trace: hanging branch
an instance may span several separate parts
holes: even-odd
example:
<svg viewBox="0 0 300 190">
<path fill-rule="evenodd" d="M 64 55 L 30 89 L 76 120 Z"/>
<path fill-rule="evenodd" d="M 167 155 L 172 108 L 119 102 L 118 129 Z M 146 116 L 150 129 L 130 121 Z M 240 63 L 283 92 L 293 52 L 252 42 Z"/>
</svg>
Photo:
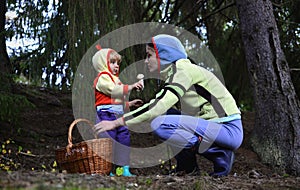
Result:
<svg viewBox="0 0 300 190">
<path fill-rule="evenodd" d="M 170 16 L 166 18 L 166 22 L 171 21 L 174 17 L 176 12 L 177 13 L 178 13 L 180 8 L 181 8 L 185 1 L 182 0 L 179 5 L 177 0 L 176 2 L 175 0 L 174 9 L 173 11 L 172 11 Z"/>
<path fill-rule="evenodd" d="M 235 5 L 235 2 L 233 2 L 223 7 L 218 9 L 211 12 L 210 14 L 206 15 L 204 19 L 210 18 L 209 17 L 222 12 L 224 10 Z M 231 18 L 230 20 L 232 20 Z"/>
<path fill-rule="evenodd" d="M 200 20 L 199 22 L 194 24 L 194 25 L 187 29 L 189 30 L 193 29 L 195 27 L 200 26 L 199 23 L 201 23 L 206 19 L 207 19 L 212 16 L 218 13 L 219 13 L 224 10 L 235 5 L 235 2 L 233 2 L 229 4 L 224 7 L 223 7 L 212 12 L 201 19 L 198 20 Z M 232 18 L 231 21 L 232 19 L 235 24 L 236 22 L 236 20 L 235 22 Z M 228 19 L 230 19 L 229 17 Z"/>
<path fill-rule="evenodd" d="M 192 10 L 190 11 L 188 15 L 187 15 L 181 20 L 174 25 L 179 26 L 193 14 L 194 14 L 196 9 L 199 9 L 204 6 L 204 3 L 208 1 L 206 0 L 204 1 L 199 1 L 195 4 L 200 6 L 194 6 Z M 201 3 L 203 4 L 200 4 Z"/>
<path fill-rule="evenodd" d="M 155 1 L 154 3 L 150 4 L 148 0 L 147 3 L 148 1 L 148 6 L 147 7 L 144 11 L 142 15 L 142 18 L 145 18 L 148 12 L 153 9 L 153 8 L 158 2 Z"/>
<path fill-rule="evenodd" d="M 166 3 L 165 14 L 163 15 L 165 15 L 163 19 L 162 17 L 162 21 L 166 22 L 166 20 L 165 20 L 167 17 L 170 5 L 170 0 L 168 0 Z"/>
<path fill-rule="evenodd" d="M 151 3 L 144 12 L 142 16 L 142 18 L 143 18 L 147 17 L 145 15 L 150 11 L 148 10 L 154 9 L 154 10 L 149 19 L 145 20 L 149 22 L 154 20 L 154 19 L 156 15 L 158 11 L 159 12 L 160 9 L 158 8 L 161 6 L 162 2 L 162 0 L 160 0 L 156 2 L 155 1 L 152 5 Z M 156 6 L 156 8 L 152 8 L 155 6 Z"/>
</svg>

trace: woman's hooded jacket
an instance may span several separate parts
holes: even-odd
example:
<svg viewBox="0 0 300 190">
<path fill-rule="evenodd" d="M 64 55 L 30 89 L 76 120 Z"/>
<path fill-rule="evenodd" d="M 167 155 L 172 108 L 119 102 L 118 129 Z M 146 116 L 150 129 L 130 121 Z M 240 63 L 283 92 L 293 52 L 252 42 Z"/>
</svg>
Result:
<svg viewBox="0 0 300 190">
<path fill-rule="evenodd" d="M 164 34 L 160 34 L 152 38 L 152 42 L 156 55 L 161 79 L 165 81 L 164 86 L 154 99 L 135 110 L 124 115 L 124 121 L 128 126 L 137 124 L 144 121 L 149 121 L 165 113 L 171 108 L 176 108 L 183 113 L 188 115 L 202 118 L 208 120 L 218 120 L 225 117 L 233 115 L 240 115 L 240 112 L 233 97 L 219 79 L 212 73 L 204 68 L 194 64 L 187 58 L 187 54 L 181 42 L 176 37 Z"/>
</svg>

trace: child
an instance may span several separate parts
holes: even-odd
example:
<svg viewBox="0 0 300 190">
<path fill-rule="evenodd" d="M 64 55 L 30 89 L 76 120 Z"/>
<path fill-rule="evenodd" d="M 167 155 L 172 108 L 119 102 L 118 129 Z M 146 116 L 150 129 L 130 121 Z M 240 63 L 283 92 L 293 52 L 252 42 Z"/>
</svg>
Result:
<svg viewBox="0 0 300 190">
<path fill-rule="evenodd" d="M 95 99 L 95 105 L 97 113 L 97 123 L 103 120 L 114 120 L 120 117 L 124 114 L 124 110 L 128 110 L 130 106 L 134 106 L 138 107 L 143 103 L 142 100 L 136 99 L 129 102 L 124 101 L 126 95 L 133 89 L 142 89 L 144 85 L 140 81 L 133 84 L 129 85 L 122 84 L 118 77 L 119 71 L 119 65 L 121 62 L 121 56 L 114 49 L 104 48 L 106 49 L 101 49 L 97 52 L 95 54 L 92 59 L 92 63 L 98 74 L 94 81 Z M 113 139 L 113 163 L 115 164 L 113 168 L 113 173 L 115 170 L 115 166 L 118 166 L 117 171 L 117 175 L 120 175 L 118 171 L 123 171 L 121 175 L 128 177 L 133 176 L 129 171 L 130 141 L 130 134 L 126 125 L 121 127 L 98 135 L 98 137 L 109 137 Z M 111 171 L 110 176 L 115 176 Z"/>
</svg>

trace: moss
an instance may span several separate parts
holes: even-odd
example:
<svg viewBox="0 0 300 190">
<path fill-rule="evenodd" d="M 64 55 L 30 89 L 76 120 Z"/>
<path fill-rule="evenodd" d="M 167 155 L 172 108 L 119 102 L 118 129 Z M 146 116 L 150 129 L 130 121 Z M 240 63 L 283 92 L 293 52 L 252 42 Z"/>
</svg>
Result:
<svg viewBox="0 0 300 190">
<path fill-rule="evenodd" d="M 0 92 L 0 121 L 5 121 L 13 123 L 17 123 L 20 112 L 27 108 L 34 108 L 35 106 L 31 103 L 29 102 L 25 96 L 8 93 L 6 93 Z"/>
</svg>

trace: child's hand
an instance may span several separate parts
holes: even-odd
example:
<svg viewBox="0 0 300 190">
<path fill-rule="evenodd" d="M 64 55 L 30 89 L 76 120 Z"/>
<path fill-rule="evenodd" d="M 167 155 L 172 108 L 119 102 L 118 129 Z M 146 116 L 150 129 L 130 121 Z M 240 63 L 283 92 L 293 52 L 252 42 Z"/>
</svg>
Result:
<svg viewBox="0 0 300 190">
<path fill-rule="evenodd" d="M 137 91 L 143 90 L 144 86 L 144 75 L 143 74 L 139 74 L 138 73 L 137 78 L 139 81 L 139 82 L 142 86 L 142 88 L 141 89 L 137 89 Z"/>
<path fill-rule="evenodd" d="M 133 84 L 128 86 L 129 88 L 129 90 L 135 89 L 134 88 L 138 90 L 142 90 L 144 87 L 143 81 L 139 81 Z"/>
<path fill-rule="evenodd" d="M 139 106 L 143 105 L 143 101 L 139 99 L 135 99 L 129 102 L 129 107 L 133 107 L 131 106 L 136 107 L 141 107 Z"/>
</svg>

